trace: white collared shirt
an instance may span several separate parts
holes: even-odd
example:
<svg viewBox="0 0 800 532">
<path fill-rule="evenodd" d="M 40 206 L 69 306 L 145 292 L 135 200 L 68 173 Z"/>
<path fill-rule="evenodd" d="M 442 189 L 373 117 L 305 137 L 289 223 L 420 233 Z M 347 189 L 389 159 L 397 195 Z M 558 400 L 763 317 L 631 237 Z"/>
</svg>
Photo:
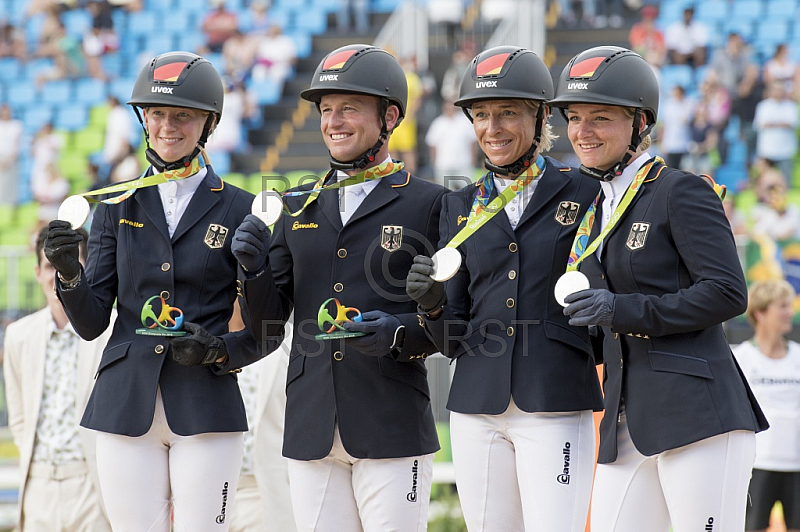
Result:
<svg viewBox="0 0 800 532">
<path fill-rule="evenodd" d="M 62 329 L 57 328 L 55 322 L 50 319 L 45 332 L 47 339 L 44 362 L 44 379 L 32 459 L 35 462 L 57 465 L 72 461 L 80 461 L 84 459 L 79 436 L 79 423 L 82 412 L 78 411 L 76 396 L 78 353 L 80 339 L 70 323 Z"/>
<path fill-rule="evenodd" d="M 178 225 L 183 214 L 184 214 L 193 195 L 207 174 L 207 168 L 204 167 L 196 174 L 184 179 L 176 180 L 172 180 L 165 183 L 159 183 L 157 186 L 164 210 L 170 237 L 172 237 Z"/>
<path fill-rule="evenodd" d="M 622 200 L 626 191 L 629 187 L 638 171 L 646 162 L 652 158 L 646 151 L 637 158 L 628 164 L 620 176 L 615 177 L 612 181 L 606 182 L 601 182 L 601 186 L 603 193 L 602 214 L 600 231 L 604 230 L 608 223 L 614 211 Z M 601 243 L 597 250 L 599 258 L 604 243 Z"/>
<path fill-rule="evenodd" d="M 352 185 L 345 187 L 339 189 L 340 195 L 340 210 L 343 225 L 345 225 L 350 218 L 355 212 L 366 197 L 379 183 L 379 179 L 373 179 L 359 184 Z M 342 171 L 337 171 L 336 176 L 338 183 L 351 176 Z M 378 165 L 391 161 L 391 157 L 387 155 L 387 158 Z"/>
<path fill-rule="evenodd" d="M 519 193 L 514 196 L 506 205 L 504 209 L 511 224 L 512 229 L 516 229 L 522 215 L 534 193 L 540 179 L 544 172 L 546 167 L 546 162 L 540 174 Z M 518 178 L 503 178 L 493 174 L 495 186 L 499 195 Z"/>
</svg>

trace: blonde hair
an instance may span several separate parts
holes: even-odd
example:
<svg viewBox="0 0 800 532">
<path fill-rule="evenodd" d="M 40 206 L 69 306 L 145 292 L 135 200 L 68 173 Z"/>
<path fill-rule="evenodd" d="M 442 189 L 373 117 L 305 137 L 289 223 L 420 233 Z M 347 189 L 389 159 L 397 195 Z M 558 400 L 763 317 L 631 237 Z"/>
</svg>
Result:
<svg viewBox="0 0 800 532">
<path fill-rule="evenodd" d="M 559 137 L 554 134 L 552 127 L 548 120 L 546 119 L 543 125 L 539 147 L 539 153 L 542 154 L 550 150 L 554 142 Z M 527 106 L 533 109 L 535 117 L 542 102 L 535 100 L 524 99 L 526 100 L 522 100 Z"/>
<path fill-rule="evenodd" d="M 792 298 L 797 294 L 791 284 L 781 278 L 754 282 L 749 291 L 748 305 L 745 316 L 751 325 L 755 326 L 757 321 L 755 316 L 756 312 L 763 312 L 773 303 L 787 297 Z"/>
<path fill-rule="evenodd" d="M 650 147 L 652 143 L 652 138 L 648 133 L 641 141 L 638 147 L 637 146 L 637 151 L 645 151 Z M 622 107 L 627 117 L 633 119 L 637 108 L 630 107 Z"/>
</svg>

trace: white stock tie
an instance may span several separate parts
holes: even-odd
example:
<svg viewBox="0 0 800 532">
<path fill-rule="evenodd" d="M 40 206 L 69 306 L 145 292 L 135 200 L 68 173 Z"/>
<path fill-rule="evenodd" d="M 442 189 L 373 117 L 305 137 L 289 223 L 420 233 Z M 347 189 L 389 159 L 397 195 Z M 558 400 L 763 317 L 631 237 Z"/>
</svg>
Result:
<svg viewBox="0 0 800 532">
<path fill-rule="evenodd" d="M 349 220 L 361 203 L 364 193 L 363 186 L 360 184 L 356 184 L 344 188 L 340 206 L 340 211 L 343 225 L 346 225 Z"/>
</svg>

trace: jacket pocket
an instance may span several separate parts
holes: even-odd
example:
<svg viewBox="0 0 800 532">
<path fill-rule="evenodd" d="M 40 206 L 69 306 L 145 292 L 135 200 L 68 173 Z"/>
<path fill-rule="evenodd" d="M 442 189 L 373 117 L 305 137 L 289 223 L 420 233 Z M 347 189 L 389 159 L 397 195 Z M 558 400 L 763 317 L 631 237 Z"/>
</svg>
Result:
<svg viewBox="0 0 800 532">
<path fill-rule="evenodd" d="M 427 376 L 427 370 L 422 362 L 398 362 L 388 357 L 384 356 L 378 358 L 381 375 L 404 383 L 413 387 L 425 395 L 426 399 L 430 397 Z"/>
<path fill-rule="evenodd" d="M 126 357 L 132 342 L 125 342 L 106 349 L 103 353 L 97 371 L 96 376 L 98 375 L 107 368 L 116 362 Z"/>
<path fill-rule="evenodd" d="M 651 368 L 656 371 L 675 373 L 690 375 L 708 379 L 713 379 L 713 375 L 706 360 L 690 356 L 656 351 L 650 351 L 649 354 Z"/>
<path fill-rule="evenodd" d="M 589 356 L 593 355 L 592 347 L 588 337 L 588 331 L 585 338 L 576 332 L 566 328 L 556 323 L 548 321 L 544 321 L 544 328 L 546 336 L 550 339 L 555 340 L 584 352 Z"/>
</svg>

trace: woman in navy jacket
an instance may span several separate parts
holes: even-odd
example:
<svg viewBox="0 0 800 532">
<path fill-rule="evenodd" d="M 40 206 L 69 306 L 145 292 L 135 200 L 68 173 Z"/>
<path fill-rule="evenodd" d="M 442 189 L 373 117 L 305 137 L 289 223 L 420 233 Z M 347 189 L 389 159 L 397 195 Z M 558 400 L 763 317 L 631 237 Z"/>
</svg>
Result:
<svg viewBox="0 0 800 532">
<path fill-rule="evenodd" d="M 743 530 L 748 485 L 755 452 L 755 433 L 768 425 L 732 354 L 721 324 L 745 311 L 747 300 L 745 281 L 731 231 L 719 197 L 703 178 L 664 165 L 663 161 L 648 154 L 649 132 L 657 120 L 659 87 L 652 69 L 638 54 L 618 47 L 604 46 L 584 51 L 573 58 L 562 72 L 552 105 L 561 108 L 567 120 L 569 139 L 582 164 L 580 171 L 600 181 L 602 189 L 590 214 L 581 222 L 569 266 L 587 275 L 592 287 L 565 297 L 570 324 L 597 328 L 603 339 L 605 412 L 600 429 L 600 448 L 592 504 L 592 530 L 603 532 L 690 530 L 721 531 Z"/>
<path fill-rule="evenodd" d="M 145 176 L 177 171 L 177 179 L 132 191 L 132 195 L 114 204 L 100 204 L 94 215 L 88 245 L 88 261 L 84 270 L 76 262 L 78 239 L 67 221 L 51 221 L 45 252 L 58 272 L 57 292 L 76 331 L 87 341 L 99 335 L 109 322 L 109 315 L 116 302 L 118 317 L 98 369 L 96 381 L 80 425 L 98 431 L 97 455 L 102 494 L 114 531 L 170 531 L 173 510 L 176 530 L 225 531 L 241 467 L 246 417 L 236 378 L 230 371 L 257 360 L 261 355 L 248 330 L 229 334 L 227 325 L 237 298 L 237 263 L 230 250 L 234 230 L 249 212 L 253 195 L 223 182 L 210 167 L 202 164 L 201 148 L 221 116 L 224 91 L 220 77 L 211 64 L 193 53 L 173 52 L 157 56 L 140 71 L 130 102 L 142 121 L 148 145 L 147 156 L 152 165 Z M 142 325 L 143 307 L 151 297 L 182 310 L 187 335 L 179 339 L 135 334 Z M 162 310 L 151 300 L 156 315 Z"/>
<path fill-rule="evenodd" d="M 475 56 L 464 76 L 458 101 L 473 125 L 490 171 L 475 184 L 445 196 L 440 223 L 440 249 L 488 211 L 497 213 L 457 248 L 461 259 L 460 269 L 446 284 L 434 282 L 431 258 L 417 256 L 407 279 L 407 293 L 416 300 L 427 331 L 444 355 L 457 361 L 447 407 L 451 410 L 451 435 L 457 486 L 469 530 L 583 531 L 586 523 L 594 462 L 594 431 L 592 410 L 602 410 L 602 399 L 589 335 L 585 328 L 570 327 L 553 295 L 554 285 L 563 272 L 578 222 L 598 192 L 598 184 L 557 161 L 541 155 L 553 142 L 546 103 L 553 93 L 552 78 L 542 61 L 532 51 L 502 45 Z"/>
</svg>

